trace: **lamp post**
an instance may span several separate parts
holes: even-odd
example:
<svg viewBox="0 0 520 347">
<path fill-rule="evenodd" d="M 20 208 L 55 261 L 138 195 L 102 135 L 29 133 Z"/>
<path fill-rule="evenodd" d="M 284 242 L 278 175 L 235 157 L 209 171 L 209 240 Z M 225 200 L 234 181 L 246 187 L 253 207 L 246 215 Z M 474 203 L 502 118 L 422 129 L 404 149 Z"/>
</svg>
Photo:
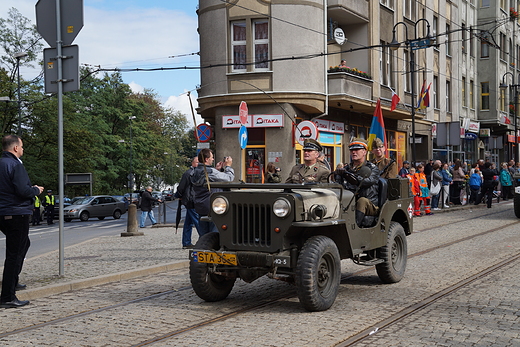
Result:
<svg viewBox="0 0 520 347">
<path fill-rule="evenodd" d="M 514 93 L 514 152 L 511 159 L 512 159 L 516 162 L 518 159 L 518 138 L 517 119 L 518 97 L 518 90 L 519 84 L 515 84 L 515 79 L 514 74 L 510 72 L 506 72 L 502 77 L 502 82 L 499 86 L 500 90 L 505 90 L 509 87 Z M 512 84 L 508 85 L 505 83 L 505 79 L 506 75 L 510 75 L 512 80 Z M 520 80 L 520 75 L 519 78 Z"/>
<path fill-rule="evenodd" d="M 20 86 L 20 62 L 21 58 L 25 57 L 29 54 L 26 52 L 18 52 L 13 55 L 13 56 L 17 61 L 17 90 L 18 112 L 18 125 L 17 134 L 18 136 L 22 136 L 22 124 L 21 107 Z"/>
<path fill-rule="evenodd" d="M 132 120 L 137 118 L 135 117 L 137 116 L 131 116 L 129 117 L 130 123 L 130 175 L 129 179 L 130 187 L 131 192 L 133 192 L 134 184 L 133 165 L 133 146 L 132 127 Z"/>
<path fill-rule="evenodd" d="M 405 26 L 405 43 L 410 51 L 410 65 L 411 81 L 410 85 L 411 89 L 411 106 L 412 128 L 412 161 L 416 166 L 416 152 L 415 129 L 415 55 L 414 51 L 418 49 L 428 48 L 431 44 L 430 25 L 426 19 L 422 18 L 414 22 L 414 38 L 409 40 L 408 33 L 408 28 L 405 22 L 399 22 L 394 25 L 393 30 L 393 37 L 392 41 L 389 45 L 392 50 L 397 50 L 401 44 L 397 39 L 396 34 L 396 27 L 401 24 Z M 427 34 L 423 37 L 418 37 L 417 32 L 417 25 L 423 21 L 427 23 Z"/>
</svg>

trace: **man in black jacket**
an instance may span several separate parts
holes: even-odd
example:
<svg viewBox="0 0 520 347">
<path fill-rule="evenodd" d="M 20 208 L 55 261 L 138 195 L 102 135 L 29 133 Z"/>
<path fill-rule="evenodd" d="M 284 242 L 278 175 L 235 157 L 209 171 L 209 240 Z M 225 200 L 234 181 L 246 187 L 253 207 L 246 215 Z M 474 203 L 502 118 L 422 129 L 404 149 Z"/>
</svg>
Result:
<svg viewBox="0 0 520 347">
<path fill-rule="evenodd" d="M 194 170 L 198 165 L 198 158 L 194 157 L 192 160 L 191 167 L 183 174 L 174 197 L 180 199 L 182 203 L 186 208 L 186 215 L 183 227 L 182 242 L 183 249 L 190 249 L 194 247 L 191 241 L 192 231 L 194 225 L 200 237 L 199 226 L 199 214 L 195 211 L 194 198 L 194 194 L 190 178 L 193 174 Z"/>
<path fill-rule="evenodd" d="M 30 245 L 29 234 L 29 219 L 33 212 L 33 198 L 42 193 L 44 188 L 40 186 L 33 186 L 23 165 L 19 158 L 23 155 L 23 143 L 21 138 L 15 135 L 7 135 L 2 140 L 3 153 L 0 159 L 0 229 L 6 237 L 6 255 L 2 280 L 2 288 L 0 298 L 0 308 L 15 308 L 27 305 L 30 301 L 19 301 L 15 294 L 16 290 L 25 289 L 26 286 L 18 282 L 24 259 Z"/>
<path fill-rule="evenodd" d="M 151 191 L 152 193 L 152 187 L 148 186 L 144 192 L 142 193 L 140 206 L 141 210 L 140 224 L 140 228 L 144 228 L 145 226 L 146 217 L 149 217 L 153 225 L 158 224 L 154 217 L 153 208 L 154 202 L 162 202 L 162 200 L 156 199 L 152 196 Z"/>
</svg>

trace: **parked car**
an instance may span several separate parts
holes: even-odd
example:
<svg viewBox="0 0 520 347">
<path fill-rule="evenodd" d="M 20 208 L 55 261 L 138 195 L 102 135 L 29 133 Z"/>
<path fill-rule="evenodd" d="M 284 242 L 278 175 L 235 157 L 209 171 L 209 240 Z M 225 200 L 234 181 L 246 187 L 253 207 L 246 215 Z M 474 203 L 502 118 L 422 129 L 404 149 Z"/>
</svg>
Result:
<svg viewBox="0 0 520 347">
<path fill-rule="evenodd" d="M 96 217 L 100 220 L 102 220 L 106 217 L 111 216 L 115 219 L 119 219 L 126 210 L 125 203 L 117 200 L 114 197 L 106 195 L 95 195 L 97 196 L 85 197 L 84 199 L 76 201 L 75 204 L 64 208 L 64 221 L 69 222 L 73 219 L 79 219 L 86 222 L 89 218 Z"/>
<path fill-rule="evenodd" d="M 127 193 L 123 195 L 130 203 L 135 204 L 137 205 L 139 201 L 140 195 L 139 193 Z"/>
<path fill-rule="evenodd" d="M 128 211 L 128 207 L 130 203 L 126 196 L 120 195 L 114 195 L 111 197 L 113 197 L 117 200 L 122 202 L 125 203 L 125 212 Z"/>
<path fill-rule="evenodd" d="M 165 201 L 172 201 L 173 199 L 173 194 L 171 190 L 163 190 L 162 193 L 163 196 Z"/>
</svg>

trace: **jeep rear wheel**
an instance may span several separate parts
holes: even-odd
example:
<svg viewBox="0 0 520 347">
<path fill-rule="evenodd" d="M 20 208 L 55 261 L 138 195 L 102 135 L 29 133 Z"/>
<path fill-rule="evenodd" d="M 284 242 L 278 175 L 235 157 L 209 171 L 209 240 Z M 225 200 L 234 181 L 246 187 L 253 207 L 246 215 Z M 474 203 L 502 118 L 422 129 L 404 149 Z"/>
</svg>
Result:
<svg viewBox="0 0 520 347">
<path fill-rule="evenodd" d="M 387 244 L 377 250 L 377 257 L 383 259 L 384 263 L 376 265 L 376 270 L 379 277 L 383 283 L 395 283 L 400 281 L 403 277 L 405 272 L 407 261 L 407 242 L 405 233 L 402 225 L 396 222 L 391 222 L 388 232 L 387 240 Z"/>
<path fill-rule="evenodd" d="M 300 302 L 305 309 L 309 311 L 321 311 L 326 310 L 331 307 L 335 300 L 339 289 L 341 274 L 340 256 L 336 244 L 329 238 L 321 235 L 312 237 L 306 241 L 302 249 L 298 258 L 296 272 L 296 280 L 297 292 Z"/>
<path fill-rule="evenodd" d="M 208 270 L 214 265 L 210 264 L 196 262 L 192 259 L 190 263 L 190 278 L 192 286 L 196 294 L 203 300 L 211 302 L 223 300 L 229 295 L 234 285 L 236 278 L 236 273 L 229 272 L 230 276 L 225 276 L 214 274 Z M 215 232 L 211 232 L 199 238 L 194 248 L 202 250 L 217 250 L 220 248 L 219 237 L 219 233 Z"/>
<path fill-rule="evenodd" d="M 514 212 L 516 217 L 519 218 L 520 218 L 520 194 L 514 193 Z"/>
</svg>

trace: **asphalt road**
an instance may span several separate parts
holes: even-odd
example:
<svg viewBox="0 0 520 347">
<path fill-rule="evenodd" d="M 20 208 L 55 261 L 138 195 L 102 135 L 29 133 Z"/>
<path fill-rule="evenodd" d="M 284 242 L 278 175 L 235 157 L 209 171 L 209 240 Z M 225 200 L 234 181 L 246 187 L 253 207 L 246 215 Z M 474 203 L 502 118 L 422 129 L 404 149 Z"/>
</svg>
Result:
<svg viewBox="0 0 520 347">
<path fill-rule="evenodd" d="M 111 235 L 118 235 L 126 230 L 128 218 L 128 213 L 124 213 L 118 221 L 109 216 L 103 220 L 92 218 L 85 222 L 78 220 L 74 220 L 64 223 L 64 239 L 65 247 L 77 244 L 96 237 Z M 59 225 L 56 219 L 54 225 L 47 225 L 44 220 L 40 226 L 31 226 L 30 233 L 31 246 L 28 253 L 27 257 L 33 257 L 57 250 L 59 249 Z M 166 202 L 166 224 L 175 224 L 178 200 Z M 0 260 L 2 265 L 5 258 L 5 236 L 0 233 Z M 159 223 L 164 223 L 164 218 L 158 219 L 159 215 L 157 207 L 154 210 L 154 215 Z M 182 218 L 186 217 L 184 207 L 181 213 Z M 150 227 L 151 223 L 148 218 L 146 222 L 146 227 Z M 136 215 L 140 216 L 140 210 L 138 210 Z"/>
</svg>

